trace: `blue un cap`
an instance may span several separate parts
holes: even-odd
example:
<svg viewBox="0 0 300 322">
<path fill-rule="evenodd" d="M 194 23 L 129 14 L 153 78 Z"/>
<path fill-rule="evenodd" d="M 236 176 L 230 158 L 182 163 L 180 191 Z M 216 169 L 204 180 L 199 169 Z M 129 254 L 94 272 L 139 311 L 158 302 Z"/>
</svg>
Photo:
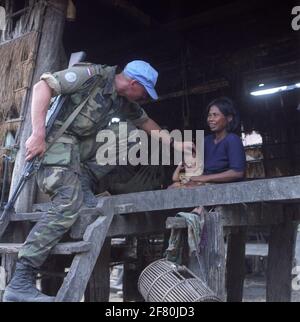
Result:
<svg viewBox="0 0 300 322">
<path fill-rule="evenodd" d="M 143 85 L 146 90 L 151 97 L 152 98 L 156 100 L 158 99 L 158 96 L 156 91 L 154 87 L 155 87 L 157 81 L 158 73 L 150 64 L 144 61 L 138 60 L 134 60 L 127 64 L 122 72 L 132 79 L 136 80 L 138 82 L 142 85 Z"/>
</svg>

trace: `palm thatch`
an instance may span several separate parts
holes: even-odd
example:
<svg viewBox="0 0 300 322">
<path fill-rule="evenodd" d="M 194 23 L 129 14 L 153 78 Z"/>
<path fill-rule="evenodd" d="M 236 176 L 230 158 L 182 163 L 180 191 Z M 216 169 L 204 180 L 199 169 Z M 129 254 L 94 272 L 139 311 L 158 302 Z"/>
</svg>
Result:
<svg viewBox="0 0 300 322">
<path fill-rule="evenodd" d="M 2 177 L 2 155 L 7 152 L 3 147 L 6 134 L 10 130 L 14 135 L 17 131 L 20 124 L 20 116 L 27 92 L 31 84 L 31 78 L 34 67 L 34 59 L 35 55 L 34 50 L 38 35 L 38 32 L 33 32 L 11 41 L 0 45 L 0 55 L 1 59 L 0 70 L 0 145 L 1 148 L 0 153 L 0 177 Z"/>
<path fill-rule="evenodd" d="M 10 116 L 15 117 L 19 116 L 23 96 L 30 85 L 32 71 L 34 66 L 34 54 L 33 49 L 38 36 L 35 31 L 16 40 L 11 41 L 0 46 L 0 55 L 1 59 L 0 70 L 0 120 L 3 121 Z M 17 115 L 8 115 L 11 114 L 17 113 Z"/>
</svg>

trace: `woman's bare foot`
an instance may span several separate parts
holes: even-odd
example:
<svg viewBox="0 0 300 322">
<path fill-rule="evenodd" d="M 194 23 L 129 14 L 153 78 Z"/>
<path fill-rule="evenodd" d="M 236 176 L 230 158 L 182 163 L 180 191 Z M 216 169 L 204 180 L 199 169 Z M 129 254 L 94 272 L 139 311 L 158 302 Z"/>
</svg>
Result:
<svg viewBox="0 0 300 322">
<path fill-rule="evenodd" d="M 194 213 L 198 213 L 197 214 L 201 215 L 202 211 L 203 211 L 203 207 L 201 206 L 195 208 L 191 211 Z"/>
</svg>

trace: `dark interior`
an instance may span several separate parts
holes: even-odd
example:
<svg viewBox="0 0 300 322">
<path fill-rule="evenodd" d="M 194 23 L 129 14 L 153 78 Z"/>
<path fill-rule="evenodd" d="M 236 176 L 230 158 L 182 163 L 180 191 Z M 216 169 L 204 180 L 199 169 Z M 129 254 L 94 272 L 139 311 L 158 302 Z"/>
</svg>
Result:
<svg viewBox="0 0 300 322">
<path fill-rule="evenodd" d="M 86 50 L 90 62 L 123 66 L 128 62 L 135 59 L 147 60 L 160 72 L 157 87 L 161 99 L 157 102 L 146 102 L 143 107 L 151 117 L 161 125 L 170 129 L 206 129 L 206 106 L 211 100 L 220 96 L 228 96 L 234 100 L 241 117 L 241 131 L 247 134 L 254 130 L 262 136 L 263 143 L 260 147 L 263 157 L 264 176 L 269 177 L 300 174 L 299 125 L 299 113 L 297 109 L 299 102 L 299 89 L 278 93 L 272 95 L 252 96 L 250 92 L 259 89 L 258 84 L 265 83 L 265 88 L 300 83 L 299 54 L 299 32 L 294 31 L 291 26 L 292 16 L 291 11 L 295 3 L 291 1 L 274 2 L 270 1 L 183 1 L 179 0 L 125 1 L 74 1 L 77 11 L 76 20 L 65 24 L 64 44 L 67 54 L 79 50 Z"/>
</svg>

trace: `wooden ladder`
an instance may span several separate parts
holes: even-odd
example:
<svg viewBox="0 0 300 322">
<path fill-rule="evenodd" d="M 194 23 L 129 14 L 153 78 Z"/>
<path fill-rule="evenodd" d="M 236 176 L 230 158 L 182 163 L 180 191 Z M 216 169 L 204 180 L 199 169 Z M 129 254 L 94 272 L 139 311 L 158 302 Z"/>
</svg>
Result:
<svg viewBox="0 0 300 322">
<path fill-rule="evenodd" d="M 77 302 L 82 300 L 86 288 L 96 262 L 106 237 L 115 212 L 119 210 L 113 206 L 113 198 L 105 198 L 99 200 L 96 208 L 84 208 L 80 211 L 79 218 L 71 229 L 70 234 L 71 238 L 82 238 L 82 241 L 67 242 L 58 244 L 52 249 L 51 254 L 68 255 L 73 254 L 74 256 L 71 265 L 55 298 L 55 302 Z M 12 276 L 12 272 L 7 270 L 3 267 L 4 259 L 10 258 L 12 254 L 17 254 L 23 244 L 7 243 L 0 243 L 0 254 L 2 257 L 2 266 L 0 270 L 0 284 L 3 290 L 4 286 L 8 283 Z M 11 221 L 37 221 L 47 212 L 35 212 L 33 213 L 20 213 L 12 216 Z"/>
</svg>

